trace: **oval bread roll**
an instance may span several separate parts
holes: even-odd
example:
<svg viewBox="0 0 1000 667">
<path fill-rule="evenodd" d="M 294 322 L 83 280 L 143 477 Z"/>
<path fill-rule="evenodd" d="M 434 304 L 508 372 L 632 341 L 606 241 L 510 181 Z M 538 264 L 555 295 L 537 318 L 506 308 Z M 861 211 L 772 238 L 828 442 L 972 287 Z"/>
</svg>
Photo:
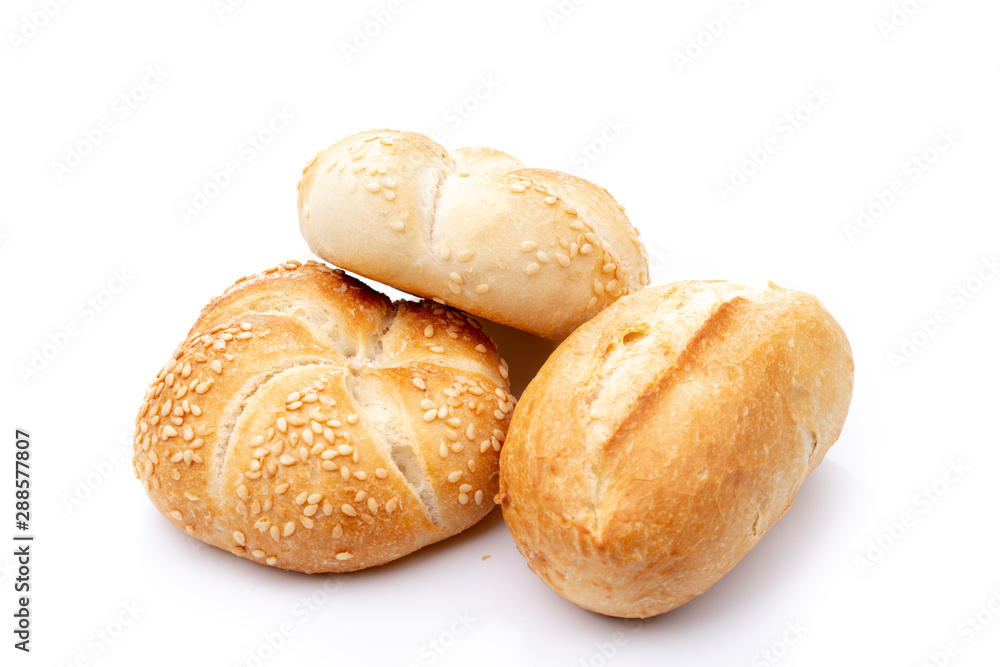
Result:
<svg viewBox="0 0 1000 667">
<path fill-rule="evenodd" d="M 291 262 L 240 281 L 205 307 L 189 335 L 150 385 L 135 428 L 134 469 L 155 506 L 175 525 L 200 540 L 254 561 L 301 572 L 346 572 L 384 563 L 467 529 L 491 511 L 497 486 L 498 455 L 515 401 L 508 392 L 507 367 L 476 323 L 457 311 L 428 302 L 395 304 L 356 280 L 321 264 Z"/>
<path fill-rule="evenodd" d="M 318 154 L 302 173 L 298 201 L 300 229 L 311 250 L 333 264 L 404 291 L 452 305 L 479 316 L 558 341 L 611 302 L 649 283 L 646 251 L 623 209 L 606 190 L 582 179 L 555 171 L 527 168 L 509 155 L 485 147 L 448 153 L 442 146 L 417 133 L 382 130 L 363 132 L 344 139 Z"/>
<path fill-rule="evenodd" d="M 501 455 L 501 488 L 498 497 L 513 538 L 532 570 L 556 591 L 579 606 L 607 615 L 643 618 L 666 612 L 701 594 L 732 568 L 790 507 L 801 484 L 839 436 L 848 411 L 853 385 L 853 359 L 846 335 L 814 296 L 773 286 L 757 289 L 729 282 L 682 282 L 649 289 L 622 299 L 579 328 L 553 354 L 523 394 Z"/>
</svg>

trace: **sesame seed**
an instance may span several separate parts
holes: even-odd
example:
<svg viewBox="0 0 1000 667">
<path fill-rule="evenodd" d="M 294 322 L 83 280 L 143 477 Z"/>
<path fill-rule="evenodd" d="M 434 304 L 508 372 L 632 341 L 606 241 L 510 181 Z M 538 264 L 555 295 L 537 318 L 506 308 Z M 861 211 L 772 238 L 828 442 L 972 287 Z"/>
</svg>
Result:
<svg viewBox="0 0 1000 667">
<path fill-rule="evenodd" d="M 210 389 L 211 385 L 211 381 L 205 381 L 198 384 L 195 389 L 195 393 L 201 395 L 206 393 Z"/>
<path fill-rule="evenodd" d="M 467 461 L 467 466 L 470 472 L 474 473 L 476 468 L 476 460 L 471 458 Z"/>
<path fill-rule="evenodd" d="M 180 511 L 176 510 L 172 510 L 168 515 L 178 521 L 182 519 L 182 515 Z"/>
<path fill-rule="evenodd" d="M 548 263 L 550 260 L 546 253 L 543 251 L 539 251 L 536 255 L 537 260 L 542 263 Z"/>
<path fill-rule="evenodd" d="M 355 508 L 351 505 L 346 503 L 341 506 L 341 511 L 345 514 L 352 517 L 357 517 L 358 513 Z"/>
<path fill-rule="evenodd" d="M 593 288 L 594 292 L 597 296 L 603 296 L 605 292 L 605 288 L 603 284 L 599 280 L 595 279 L 593 284 Z"/>
<path fill-rule="evenodd" d="M 243 332 L 238 334 L 234 337 L 238 340 L 245 340 L 249 339 L 253 337 L 253 334 L 249 332 Z"/>
<path fill-rule="evenodd" d="M 303 491 L 296 497 L 295 502 L 297 505 L 301 505 L 305 504 L 309 494 L 307 491 Z"/>
<path fill-rule="evenodd" d="M 363 471 L 357 471 L 353 473 L 353 475 L 356 479 L 363 481 L 367 478 L 367 473 Z"/>
<path fill-rule="evenodd" d="M 463 249 L 458 253 L 457 258 L 460 262 L 466 262 L 472 259 L 474 255 L 474 251 L 469 249 Z"/>
<path fill-rule="evenodd" d="M 445 350 L 444 346 L 434 345 L 429 348 L 431 352 L 439 354 L 443 354 Z"/>
<path fill-rule="evenodd" d="M 395 498 L 388 500 L 385 506 L 386 511 L 390 513 L 395 510 L 398 505 L 398 501 Z"/>
<path fill-rule="evenodd" d="M 177 436 L 178 432 L 169 424 L 164 426 L 162 430 L 161 439 L 166 440 L 173 437 Z"/>
<path fill-rule="evenodd" d="M 350 445 L 346 444 L 342 444 L 337 447 L 337 451 L 338 451 L 340 455 L 344 455 L 346 456 L 352 454 L 354 451 L 354 447 Z"/>
<path fill-rule="evenodd" d="M 496 419 L 501 420 L 503 419 L 505 415 L 500 409 L 496 410 L 493 413 L 496 418 Z"/>
<path fill-rule="evenodd" d="M 350 479 L 350 469 L 346 466 L 340 466 L 340 472 L 343 480 L 346 481 Z"/>
<path fill-rule="evenodd" d="M 265 556 L 265 552 L 264 551 L 259 549 L 256 549 L 252 551 L 253 556 L 257 558 L 261 558 Z"/>
<path fill-rule="evenodd" d="M 346 552 L 341 552 L 337 553 L 335 557 L 338 561 L 342 561 L 350 559 L 353 557 L 353 553 L 344 551 Z"/>
<path fill-rule="evenodd" d="M 603 270 L 602 268 L 603 273 L 613 273 L 617 267 L 614 263 L 608 263 L 604 265 Z"/>
<path fill-rule="evenodd" d="M 473 487 L 469 484 L 462 484 L 459 488 L 460 492 L 467 493 L 471 492 L 471 491 Z"/>
<path fill-rule="evenodd" d="M 302 440 L 310 446 L 314 444 L 314 436 L 312 430 L 304 430 L 301 436 Z"/>
<path fill-rule="evenodd" d="M 301 401 L 304 403 L 314 403 L 318 400 L 318 396 L 314 393 L 309 393 L 302 397 Z"/>
<path fill-rule="evenodd" d="M 463 471 L 457 470 L 450 473 L 447 478 L 449 482 L 454 483 L 458 481 L 462 477 Z"/>
<path fill-rule="evenodd" d="M 476 490 L 474 498 L 476 503 L 481 505 L 484 497 L 483 491 L 481 490 Z"/>
<path fill-rule="evenodd" d="M 318 493 L 314 493 L 308 496 L 307 501 L 310 504 L 318 504 L 323 498 L 322 494 Z"/>
<path fill-rule="evenodd" d="M 532 263 L 527 266 L 525 270 L 525 275 L 532 276 L 536 274 L 540 271 L 540 266 L 536 263 Z"/>
<path fill-rule="evenodd" d="M 446 423 L 450 426 L 457 428 L 461 425 L 461 420 L 456 417 L 451 418 L 447 419 Z"/>
<path fill-rule="evenodd" d="M 269 565 L 275 565 L 277 562 L 277 557 L 272 555 L 273 556 L 268 556 L 265 562 Z"/>
<path fill-rule="evenodd" d="M 281 483 L 275 488 L 275 492 L 277 495 L 281 495 L 285 493 L 289 487 L 289 483 Z"/>
<path fill-rule="evenodd" d="M 366 190 L 372 193 L 376 193 L 380 191 L 382 186 L 376 182 L 370 182 L 365 185 Z"/>
<path fill-rule="evenodd" d="M 245 534 L 237 530 L 232 533 L 232 535 L 235 541 L 241 546 L 245 546 Z"/>
<path fill-rule="evenodd" d="M 356 495 L 355 494 L 354 502 L 359 503 L 364 501 L 368 494 L 364 491 L 358 491 Z"/>
<path fill-rule="evenodd" d="M 426 386 L 425 382 L 420 378 L 413 378 L 413 385 L 417 388 L 421 390 L 425 390 Z"/>
<path fill-rule="evenodd" d="M 288 454 L 284 454 L 279 458 L 280 463 L 286 466 L 290 466 L 296 464 L 296 459 L 292 456 Z"/>
<path fill-rule="evenodd" d="M 332 449 L 327 449 L 321 453 L 321 458 L 324 460 L 329 460 L 335 458 L 338 454 L 336 450 Z"/>
<path fill-rule="evenodd" d="M 521 250 L 526 253 L 534 251 L 537 247 L 537 243 L 533 241 L 524 241 L 521 245 Z"/>
<path fill-rule="evenodd" d="M 390 228 L 394 231 L 400 232 L 405 228 L 405 224 L 401 221 L 397 220 L 390 223 Z M 394 198 L 394 193 L 387 192 L 386 195 L 393 194 Z"/>
<path fill-rule="evenodd" d="M 433 325 L 428 324 L 424 329 L 424 333 L 425 337 L 430 338 L 434 336 L 435 331 Z"/>
<path fill-rule="evenodd" d="M 465 444 L 461 442 L 454 442 L 451 446 L 451 450 L 456 453 L 461 453 L 465 448 Z"/>
<path fill-rule="evenodd" d="M 286 409 L 291 411 L 295 411 L 299 409 L 302 405 L 302 401 L 296 401 L 286 405 Z M 295 424 L 295 421 L 290 418 L 289 421 L 295 425 L 303 425 L 301 424 Z"/>
<path fill-rule="evenodd" d="M 556 197 L 552 196 L 548 196 L 543 199 L 544 203 L 548 205 L 552 205 L 556 203 L 557 199 Z"/>
<path fill-rule="evenodd" d="M 592 248 L 591 244 L 587 243 L 585 243 L 580 247 L 579 251 L 581 255 L 586 255 L 590 253 L 592 249 Z"/>
<path fill-rule="evenodd" d="M 438 253 L 440 258 L 445 261 L 449 260 L 451 256 L 451 251 L 448 245 L 443 245 L 438 248 Z"/>
<path fill-rule="evenodd" d="M 347 422 L 352 425 L 357 424 L 359 420 L 359 415 L 355 413 L 351 413 L 347 418 Z"/>
<path fill-rule="evenodd" d="M 593 309 L 597 304 L 598 300 L 596 296 L 591 298 L 589 302 L 588 301 L 587 310 Z"/>
<path fill-rule="evenodd" d="M 336 539 L 340 538 L 343 534 L 343 530 L 342 526 L 339 522 L 334 528 L 332 532 L 332 538 Z"/>
<path fill-rule="evenodd" d="M 449 450 L 445 442 L 439 445 L 439 453 L 442 458 L 446 458 L 448 454 Z"/>
<path fill-rule="evenodd" d="M 300 516 L 299 519 L 300 523 L 307 529 L 312 529 L 314 526 L 314 520 L 307 516 Z"/>
<path fill-rule="evenodd" d="M 337 469 L 337 464 L 329 460 L 325 460 L 321 462 L 321 467 L 323 470 L 332 471 Z"/>
<path fill-rule="evenodd" d="M 448 408 L 447 406 L 443 406 L 439 408 L 437 412 L 437 416 L 439 419 L 443 419 L 447 416 L 448 412 Z"/>
<path fill-rule="evenodd" d="M 469 498 L 468 494 L 464 493 L 460 493 L 458 497 L 459 501 L 460 504 L 464 505 L 468 503 L 469 502 Z"/>
<path fill-rule="evenodd" d="M 455 272 L 451 272 L 449 276 L 450 280 L 455 283 L 459 285 L 463 284 L 463 278 L 459 273 Z"/>
<path fill-rule="evenodd" d="M 301 397 L 299 392 L 292 392 L 286 399 L 286 404 L 295 402 L 299 401 Z"/>
<path fill-rule="evenodd" d="M 199 496 L 188 490 L 187 489 L 184 493 L 185 497 L 189 500 L 193 501 L 197 501 L 201 498 Z"/>
<path fill-rule="evenodd" d="M 519 183 L 515 183 L 508 186 L 508 190 L 513 193 L 522 193 L 526 191 L 525 186 Z"/>
<path fill-rule="evenodd" d="M 618 285 L 618 281 L 613 279 L 607 283 L 606 287 L 606 291 L 613 294 L 616 292 Z"/>
<path fill-rule="evenodd" d="M 367 502 L 367 506 L 372 513 L 376 513 L 378 510 L 378 505 L 377 501 L 373 498 L 369 498 Z"/>
<path fill-rule="evenodd" d="M 317 504 L 310 504 L 303 509 L 303 515 L 307 517 L 311 517 L 318 511 L 319 507 Z"/>
<path fill-rule="evenodd" d="M 242 323 L 239 325 L 241 330 L 246 331 L 250 331 L 252 328 L 252 323 Z"/>
</svg>

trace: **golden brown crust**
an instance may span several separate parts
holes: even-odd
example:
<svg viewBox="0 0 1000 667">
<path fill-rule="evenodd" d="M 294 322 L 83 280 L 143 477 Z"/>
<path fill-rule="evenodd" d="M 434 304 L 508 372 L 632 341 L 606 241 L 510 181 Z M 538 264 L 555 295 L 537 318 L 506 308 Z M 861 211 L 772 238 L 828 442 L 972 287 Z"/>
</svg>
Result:
<svg viewBox="0 0 1000 667">
<path fill-rule="evenodd" d="M 849 344 L 842 330 L 814 296 L 772 286 L 762 291 L 731 283 L 694 281 L 656 287 L 622 299 L 580 328 L 558 348 L 523 394 L 501 456 L 501 503 L 510 531 L 532 570 L 562 595 L 584 608 L 613 616 L 646 617 L 668 611 L 705 591 L 740 560 L 790 505 L 799 487 L 840 434 L 852 393 L 853 363 Z"/>
<path fill-rule="evenodd" d="M 381 564 L 467 529 L 490 511 L 496 490 L 499 449 L 513 408 L 505 364 L 478 325 L 461 313 L 429 302 L 395 304 L 356 280 L 319 263 L 290 263 L 241 280 L 205 308 L 189 335 L 151 385 L 137 419 L 133 464 L 153 504 L 176 525 L 196 538 L 257 562 L 305 572 L 345 572 Z"/>
<path fill-rule="evenodd" d="M 559 340 L 618 297 L 640 289 L 649 282 L 645 248 L 621 207 L 604 188 L 561 172 L 527 168 L 506 153 L 486 148 L 460 149 L 451 154 L 427 137 L 415 133 L 380 130 L 353 134 L 320 153 L 304 171 L 299 187 L 299 227 L 311 249 L 327 261 L 378 281 L 550 339 Z"/>
</svg>

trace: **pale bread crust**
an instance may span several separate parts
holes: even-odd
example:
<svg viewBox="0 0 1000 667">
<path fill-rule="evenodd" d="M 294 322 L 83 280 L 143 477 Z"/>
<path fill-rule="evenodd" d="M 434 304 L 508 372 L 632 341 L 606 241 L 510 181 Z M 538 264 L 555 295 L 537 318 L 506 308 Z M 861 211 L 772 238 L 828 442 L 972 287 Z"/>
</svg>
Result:
<svg viewBox="0 0 1000 667">
<path fill-rule="evenodd" d="M 335 265 L 383 283 L 546 338 L 560 340 L 621 295 L 637 291 L 649 282 L 646 250 L 622 207 L 606 190 L 580 178 L 554 171 L 528 168 L 506 153 L 486 148 L 461 149 L 451 153 L 420 133 L 374 130 L 351 135 L 318 154 L 305 169 L 299 185 L 298 208 L 301 233 L 314 253 Z"/>
<path fill-rule="evenodd" d="M 471 527 L 494 507 L 499 452 L 514 404 L 506 377 L 506 366 L 485 334 L 462 313 L 428 302 L 393 302 L 354 279 L 319 263 L 290 263 L 241 280 L 206 306 L 188 336 L 150 386 L 136 422 L 133 468 L 155 506 L 176 526 L 196 538 L 250 560 L 302 572 L 344 572 L 382 564 Z M 439 412 L 427 415 L 432 403 Z"/>
<path fill-rule="evenodd" d="M 651 288 L 617 301 L 563 342 L 522 395 L 501 455 L 501 487 L 498 498 L 513 538 L 532 570 L 556 591 L 579 606 L 607 615 L 642 618 L 664 613 L 702 593 L 731 569 L 790 506 L 801 484 L 839 436 L 851 400 L 854 364 L 846 334 L 814 296 L 773 286 L 760 290 L 732 283 L 690 281 Z"/>
</svg>

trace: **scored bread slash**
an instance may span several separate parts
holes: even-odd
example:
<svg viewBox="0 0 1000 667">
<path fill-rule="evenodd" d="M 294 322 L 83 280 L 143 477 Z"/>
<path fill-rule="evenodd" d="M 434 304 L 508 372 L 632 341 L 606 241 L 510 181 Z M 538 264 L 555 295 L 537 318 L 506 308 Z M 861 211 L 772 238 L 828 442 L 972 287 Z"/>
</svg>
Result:
<svg viewBox="0 0 1000 667">
<path fill-rule="evenodd" d="M 345 572 L 381 564 L 467 529 L 490 511 L 496 491 L 499 453 L 493 448 L 459 447 L 458 434 L 506 432 L 511 409 L 496 413 L 498 403 L 512 409 L 515 402 L 494 344 L 466 314 L 428 301 L 395 303 L 347 275 L 317 262 L 290 262 L 239 281 L 205 307 L 186 339 L 151 383 L 136 421 L 133 467 L 151 500 L 177 527 L 200 540 L 256 562 L 304 572 Z M 434 351 L 425 346 L 427 332 L 439 332 Z"/>
<path fill-rule="evenodd" d="M 318 154 L 302 173 L 298 199 L 300 231 L 313 252 L 330 263 L 391 286 L 545 338 L 559 340 L 621 296 L 639 290 L 650 282 L 646 249 L 621 206 L 605 189 L 578 177 L 551 170 L 529 168 L 503 152 L 487 148 L 469 148 L 450 151 L 425 136 L 410 132 L 374 130 L 351 135 Z"/>
</svg>

